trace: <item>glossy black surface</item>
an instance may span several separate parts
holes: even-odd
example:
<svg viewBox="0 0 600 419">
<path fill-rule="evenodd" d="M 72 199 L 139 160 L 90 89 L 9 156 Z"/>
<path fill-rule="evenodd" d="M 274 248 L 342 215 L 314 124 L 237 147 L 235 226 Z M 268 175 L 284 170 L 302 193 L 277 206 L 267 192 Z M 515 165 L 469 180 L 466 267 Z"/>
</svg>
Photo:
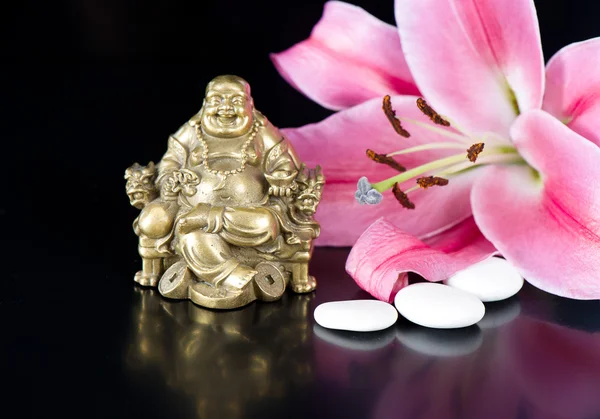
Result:
<svg viewBox="0 0 600 419">
<path fill-rule="evenodd" d="M 365 333 L 337 332 L 316 326 L 311 314 L 318 303 L 335 300 L 368 298 L 344 272 L 346 249 L 317 249 L 311 269 L 320 281 L 318 291 L 309 295 L 287 294 L 280 303 L 256 303 L 240 310 L 219 312 L 202 309 L 188 302 L 174 302 L 132 283 L 132 272 L 111 273 L 89 272 L 77 288 L 48 285 L 41 276 L 29 278 L 40 282 L 39 292 L 18 300 L 5 299 L 0 306 L 2 328 L 3 408 L 21 417 L 37 417 L 51 410 L 67 416 L 174 418 L 304 418 L 308 417 L 387 418 L 555 418 L 584 419 L 600 417 L 600 301 L 579 302 L 558 298 L 527 286 L 515 297 L 503 302 L 486 304 L 487 314 L 478 326 L 455 330 L 435 330 L 418 327 L 401 318 L 395 326 L 381 332 Z"/>
<path fill-rule="evenodd" d="M 441 332 L 419 328 L 401 320 L 390 330 L 371 334 L 338 333 L 315 327 L 311 314 L 317 303 L 367 297 L 343 271 L 347 249 L 317 249 L 312 268 L 320 283 L 317 292 L 307 297 L 289 295 L 277 304 L 255 304 L 237 312 L 213 313 L 184 302 L 170 302 L 134 285 L 132 278 L 140 263 L 131 224 L 137 213 L 125 197 L 123 171 L 134 162 L 157 161 L 165 151 L 167 137 L 199 109 L 205 84 L 218 73 L 236 73 L 250 81 L 257 107 L 281 128 L 317 122 L 331 113 L 298 93 L 278 75 L 268 56 L 306 38 L 321 15 L 323 1 L 64 0 L 3 2 L 1 35 L 2 67 L 0 109 L 0 418 L 74 417 L 79 418 L 433 418 L 546 418 L 587 419 L 600 418 L 600 303 L 572 301 L 551 296 L 526 285 L 517 298 L 491 305 L 481 327 Z M 597 2 L 585 0 L 536 0 L 546 60 L 566 44 L 600 35 Z M 351 0 L 385 21 L 393 23 L 393 0 Z"/>
</svg>

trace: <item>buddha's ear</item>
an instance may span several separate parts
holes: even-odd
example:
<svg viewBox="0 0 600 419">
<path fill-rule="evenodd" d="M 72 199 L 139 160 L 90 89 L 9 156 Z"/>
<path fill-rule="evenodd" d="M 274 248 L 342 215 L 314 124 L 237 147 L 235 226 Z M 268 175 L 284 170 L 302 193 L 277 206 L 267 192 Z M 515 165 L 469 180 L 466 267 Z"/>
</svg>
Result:
<svg viewBox="0 0 600 419">
<path fill-rule="evenodd" d="M 259 111 L 255 108 L 253 106 L 253 116 L 254 120 L 260 123 L 260 125 L 266 125 L 268 121 L 266 117 Z"/>
</svg>

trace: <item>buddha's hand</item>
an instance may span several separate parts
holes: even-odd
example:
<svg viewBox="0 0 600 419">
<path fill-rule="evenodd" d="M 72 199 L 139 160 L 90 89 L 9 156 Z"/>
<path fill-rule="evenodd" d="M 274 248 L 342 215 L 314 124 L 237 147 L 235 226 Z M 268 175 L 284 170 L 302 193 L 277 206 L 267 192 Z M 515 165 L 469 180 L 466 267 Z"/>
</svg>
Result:
<svg viewBox="0 0 600 419">
<path fill-rule="evenodd" d="M 283 170 L 279 170 L 269 174 L 267 172 L 265 176 L 269 184 L 269 194 L 278 197 L 289 197 L 293 195 L 298 188 L 298 183 L 294 180 L 299 172 L 295 170 L 291 171 Z"/>
<path fill-rule="evenodd" d="M 177 221 L 176 230 L 178 234 L 186 234 L 198 230 L 203 229 L 207 226 L 209 213 L 211 208 L 210 204 L 200 203 Z"/>
<path fill-rule="evenodd" d="M 169 200 L 177 199 L 178 194 L 181 193 L 185 196 L 193 196 L 197 190 L 197 186 L 200 182 L 200 178 L 192 171 L 188 169 L 181 169 L 173 172 L 162 184 L 161 195 L 164 199 Z"/>
<path fill-rule="evenodd" d="M 160 194 L 163 199 L 167 201 L 172 201 L 177 200 L 179 190 L 176 189 L 177 183 L 175 177 L 169 176 L 162 184 Z"/>
<path fill-rule="evenodd" d="M 271 185 L 269 188 L 269 194 L 273 196 L 280 197 L 289 197 L 293 195 L 297 190 L 298 186 L 296 182 L 293 182 L 293 183 L 287 186 L 279 186 Z"/>
</svg>

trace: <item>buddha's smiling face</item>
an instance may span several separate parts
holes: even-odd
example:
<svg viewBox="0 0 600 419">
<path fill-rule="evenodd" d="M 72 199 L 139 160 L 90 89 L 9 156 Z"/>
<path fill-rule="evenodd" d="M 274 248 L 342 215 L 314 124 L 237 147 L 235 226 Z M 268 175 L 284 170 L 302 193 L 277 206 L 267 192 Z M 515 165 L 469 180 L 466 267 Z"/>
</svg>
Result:
<svg viewBox="0 0 600 419">
<path fill-rule="evenodd" d="M 253 104 L 248 84 L 240 78 L 224 77 L 215 79 L 209 83 L 204 101 L 202 113 L 202 125 L 205 132 L 212 136 L 229 138 L 238 137 L 245 134 L 251 129 L 253 121 Z"/>
</svg>

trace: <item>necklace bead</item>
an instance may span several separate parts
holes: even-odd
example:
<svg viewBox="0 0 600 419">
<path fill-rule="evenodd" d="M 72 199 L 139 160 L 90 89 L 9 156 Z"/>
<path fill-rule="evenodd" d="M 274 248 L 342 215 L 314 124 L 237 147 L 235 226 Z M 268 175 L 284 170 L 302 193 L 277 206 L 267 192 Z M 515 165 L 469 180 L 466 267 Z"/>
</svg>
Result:
<svg viewBox="0 0 600 419">
<path fill-rule="evenodd" d="M 206 170 L 210 173 L 219 175 L 225 179 L 229 176 L 236 173 L 240 173 L 244 171 L 246 167 L 248 156 L 246 151 L 248 147 L 257 134 L 260 124 L 255 122 L 247 140 L 243 144 L 241 148 L 242 160 L 240 165 L 241 166 L 233 170 L 227 170 L 223 171 L 221 170 L 211 169 L 208 162 L 209 150 L 205 136 L 201 129 L 200 125 L 196 125 L 196 131 L 197 137 L 202 145 L 204 150 L 202 155 L 203 159 L 202 164 Z"/>
</svg>

